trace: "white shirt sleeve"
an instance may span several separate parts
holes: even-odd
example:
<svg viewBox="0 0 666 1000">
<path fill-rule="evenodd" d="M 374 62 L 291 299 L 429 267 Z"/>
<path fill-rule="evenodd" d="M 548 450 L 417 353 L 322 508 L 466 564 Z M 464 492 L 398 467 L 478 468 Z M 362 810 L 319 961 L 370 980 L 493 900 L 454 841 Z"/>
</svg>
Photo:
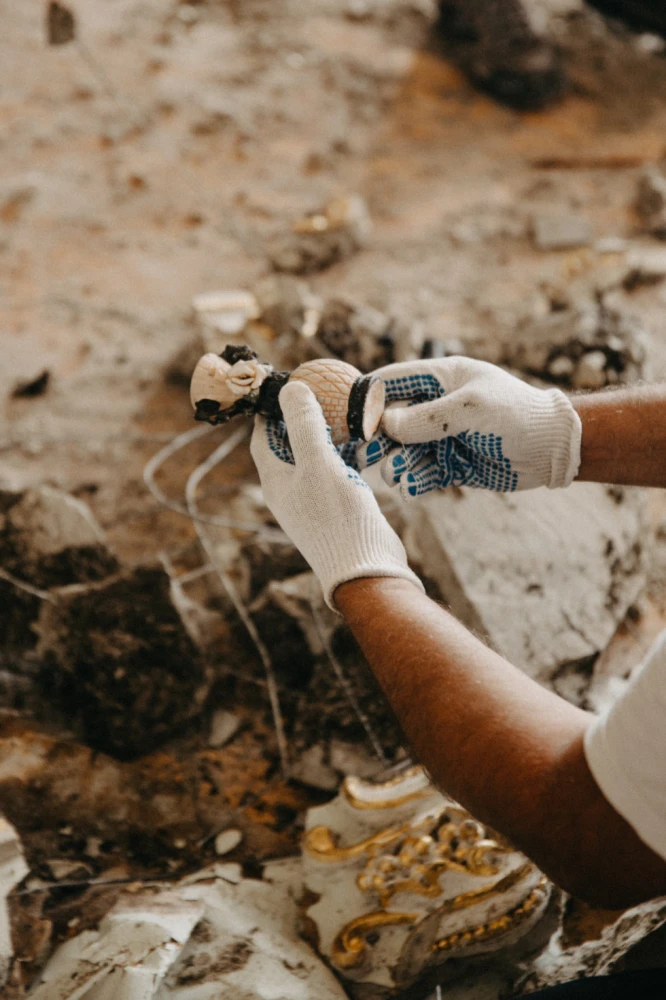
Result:
<svg viewBox="0 0 666 1000">
<path fill-rule="evenodd" d="M 661 633 L 624 693 L 608 712 L 595 720 L 588 730 L 585 739 L 585 754 L 591 771 L 604 796 L 633 828 L 641 839 L 655 852 L 666 859 L 666 630 Z"/>
</svg>

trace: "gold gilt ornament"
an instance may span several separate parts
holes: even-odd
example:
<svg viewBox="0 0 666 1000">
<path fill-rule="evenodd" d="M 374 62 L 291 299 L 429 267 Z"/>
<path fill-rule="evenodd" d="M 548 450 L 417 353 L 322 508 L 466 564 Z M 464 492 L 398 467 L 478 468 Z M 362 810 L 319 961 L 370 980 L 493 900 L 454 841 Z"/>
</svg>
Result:
<svg viewBox="0 0 666 1000">
<path fill-rule="evenodd" d="M 538 869 L 513 847 L 434 789 L 422 768 L 411 768 L 398 777 L 379 784 L 348 777 L 334 802 L 309 810 L 303 844 L 306 888 L 318 898 L 306 911 L 316 926 L 321 953 L 347 978 L 393 990 L 401 989 L 419 977 L 427 967 L 447 959 L 493 951 L 520 938 L 538 921 L 548 902 L 551 886 Z"/>
</svg>

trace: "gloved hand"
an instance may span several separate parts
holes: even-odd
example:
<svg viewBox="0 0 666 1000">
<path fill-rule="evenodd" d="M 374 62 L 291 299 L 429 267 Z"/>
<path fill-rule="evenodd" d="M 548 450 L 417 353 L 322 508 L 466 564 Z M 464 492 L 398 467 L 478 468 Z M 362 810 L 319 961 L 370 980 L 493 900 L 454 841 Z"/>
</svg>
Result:
<svg viewBox="0 0 666 1000">
<path fill-rule="evenodd" d="M 408 401 L 408 406 L 386 408 L 382 422 L 382 432 L 356 449 L 356 464 L 360 469 L 382 460 L 382 476 L 389 485 L 400 484 L 401 494 L 407 499 L 452 485 L 476 486 L 500 492 L 531 489 L 542 486 L 553 488 L 569 486 L 580 465 L 581 421 L 567 397 L 559 389 L 538 390 L 490 363 L 457 356 L 440 359 L 416 361 L 390 365 L 378 370 L 386 384 L 387 403 Z"/>
<path fill-rule="evenodd" d="M 327 602 L 334 610 L 333 593 L 341 583 L 361 577 L 404 577 L 423 589 L 421 582 L 409 568 L 404 546 L 384 517 L 371 490 L 358 473 L 345 464 L 333 445 L 320 406 L 310 389 L 301 382 L 289 382 L 281 391 L 279 397 L 285 423 L 256 416 L 250 451 L 259 472 L 265 502 L 283 529 L 303 555 L 320 581 Z"/>
</svg>

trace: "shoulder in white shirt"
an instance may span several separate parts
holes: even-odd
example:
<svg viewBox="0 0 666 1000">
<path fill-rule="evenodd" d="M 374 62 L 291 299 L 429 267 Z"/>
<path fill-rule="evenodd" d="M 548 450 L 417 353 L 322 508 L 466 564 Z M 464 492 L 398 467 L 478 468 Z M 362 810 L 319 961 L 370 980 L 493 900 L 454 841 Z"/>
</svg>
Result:
<svg viewBox="0 0 666 1000">
<path fill-rule="evenodd" d="M 666 860 L 666 629 L 660 635 L 642 664 L 635 673 L 626 691 L 607 713 L 596 719 L 587 732 L 585 740 L 585 753 L 590 770 L 605 797 L 651 849 Z"/>
</svg>

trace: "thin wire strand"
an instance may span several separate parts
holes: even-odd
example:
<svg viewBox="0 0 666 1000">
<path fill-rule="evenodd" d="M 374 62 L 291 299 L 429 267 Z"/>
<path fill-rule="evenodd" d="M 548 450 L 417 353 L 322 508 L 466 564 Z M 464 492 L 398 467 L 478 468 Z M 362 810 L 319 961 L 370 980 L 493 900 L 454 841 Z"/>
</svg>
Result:
<svg viewBox="0 0 666 1000">
<path fill-rule="evenodd" d="M 338 681 L 351 707 L 364 729 L 376 756 L 385 767 L 389 763 L 384 753 L 383 749 L 368 717 L 362 708 L 339 661 L 331 648 L 316 602 L 316 580 L 313 576 L 310 594 L 310 603 L 313 620 L 317 633 Z"/>
<path fill-rule="evenodd" d="M 5 569 L 0 568 L 0 578 L 9 583 L 16 588 L 40 599 L 52 603 L 56 603 L 55 598 L 48 592 L 40 589 L 14 576 Z"/>
<path fill-rule="evenodd" d="M 187 507 L 202 545 L 211 563 L 215 566 L 220 580 L 239 617 L 243 623 L 259 654 L 265 670 L 268 694 L 275 727 L 282 772 L 285 779 L 289 774 L 289 753 L 280 706 L 278 692 L 271 657 L 234 585 L 224 569 L 220 564 L 218 554 L 203 526 L 199 521 L 196 494 L 200 483 L 211 470 L 228 456 L 231 452 L 246 436 L 246 428 L 241 428 L 223 442 L 192 472 L 187 481 L 185 492 Z"/>
<path fill-rule="evenodd" d="M 161 466 L 180 450 L 195 441 L 210 434 L 216 428 L 210 425 L 202 425 L 185 432 L 171 439 L 168 444 L 154 455 L 144 466 L 143 475 L 144 483 L 154 497 L 164 506 L 197 522 L 251 532 L 279 543 L 291 544 L 285 535 L 277 529 L 271 529 L 256 523 L 243 522 L 219 516 L 207 515 L 200 513 L 194 516 L 188 506 L 168 496 L 155 481 L 155 477 Z M 236 436 L 239 444 L 248 434 L 248 429 L 244 426 Z M 231 439 L 227 438 L 224 444 Z"/>
</svg>

